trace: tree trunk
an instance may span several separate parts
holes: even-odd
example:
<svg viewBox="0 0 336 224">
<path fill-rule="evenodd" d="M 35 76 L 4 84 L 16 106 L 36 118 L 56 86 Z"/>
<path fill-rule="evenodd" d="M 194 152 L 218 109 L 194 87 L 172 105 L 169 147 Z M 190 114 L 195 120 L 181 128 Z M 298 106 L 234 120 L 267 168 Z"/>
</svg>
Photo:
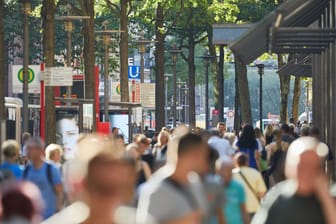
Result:
<svg viewBox="0 0 336 224">
<path fill-rule="evenodd" d="M 211 57 L 212 56 L 216 58 L 211 61 L 211 68 L 213 76 L 213 87 L 214 95 L 215 109 L 217 109 L 219 113 L 218 121 L 224 121 L 224 113 L 223 109 L 224 105 L 224 73 L 223 75 L 224 69 L 224 46 L 220 46 L 220 50 L 221 56 L 220 54 L 218 65 L 217 63 L 216 52 L 216 48 L 212 41 L 213 37 L 212 27 L 211 26 L 207 28 L 208 38 L 208 44 Z"/>
<path fill-rule="evenodd" d="M 209 54 L 215 59 L 211 60 L 211 69 L 213 84 L 214 102 L 215 109 L 219 110 L 218 109 L 219 99 L 220 84 L 218 81 L 218 75 L 219 77 L 218 71 L 219 73 L 218 67 L 216 55 L 216 47 L 212 42 L 213 35 L 212 28 L 213 27 L 208 27 L 207 30 Z"/>
<path fill-rule="evenodd" d="M 45 67 L 54 67 L 54 59 L 55 51 L 54 53 L 55 37 L 55 22 L 54 17 L 56 9 L 55 0 L 43 0 L 43 5 L 41 13 L 43 34 L 43 56 L 45 64 Z M 46 144 L 55 143 L 56 141 L 56 114 L 54 98 L 54 87 L 45 87 L 45 126 L 47 123 L 47 127 L 45 129 L 45 140 Z"/>
<path fill-rule="evenodd" d="M 220 122 L 224 121 L 224 46 L 220 44 L 219 49 L 220 53 L 219 57 L 218 68 L 218 72 L 217 81 L 219 90 L 218 97 L 218 102 L 219 120 Z"/>
<path fill-rule="evenodd" d="M 246 65 L 242 62 L 238 56 L 235 56 L 235 70 L 238 84 L 240 107 L 241 118 L 243 123 L 250 124 L 252 125 L 252 118 L 251 111 L 250 98 L 248 81 L 247 76 L 247 70 Z"/>
<path fill-rule="evenodd" d="M 6 120 L 5 101 L 4 96 L 5 98 L 5 85 L 6 87 L 5 78 L 5 56 L 4 29 L 4 0 L 0 0 L 0 122 L 1 122 Z M 6 135 L 6 132 L 2 134 L 2 129 L 0 126 L 0 138 L 2 141 L 1 137 Z M 0 161 L 2 159 L 2 155 L 0 155 Z"/>
<path fill-rule="evenodd" d="M 164 55 L 164 43 L 165 35 L 160 31 L 164 24 L 164 18 L 163 9 L 161 3 L 158 3 L 156 13 L 156 22 L 155 26 L 156 38 L 155 62 L 156 85 L 155 88 L 156 95 L 155 102 L 156 108 L 155 112 L 156 124 L 156 130 L 159 131 L 165 126 L 165 108 L 164 110 L 165 104 L 165 96 L 164 92 L 165 88 L 164 83 L 165 79 L 164 74 L 164 63 L 165 63 L 163 55 Z"/>
<path fill-rule="evenodd" d="M 235 78 L 235 108 L 234 125 L 234 130 L 236 131 L 240 130 L 241 124 L 241 115 L 240 104 L 239 89 L 239 85 L 238 80 L 237 73 L 236 71 Z"/>
<path fill-rule="evenodd" d="M 195 103 L 195 43 L 192 28 L 189 32 L 188 43 L 189 41 L 189 50 L 188 61 L 189 85 L 189 126 L 191 127 L 195 127 L 196 123 Z M 208 122 L 210 121 L 205 121 Z"/>
<path fill-rule="evenodd" d="M 96 89 L 95 80 L 95 44 L 94 21 L 94 0 L 85 0 L 83 6 L 82 10 L 84 16 L 90 16 L 90 19 L 84 20 L 84 26 L 83 30 L 84 34 L 84 57 L 85 77 L 85 99 L 93 99 L 95 102 L 95 87 Z M 93 105 L 93 118 L 95 121 L 95 108 Z M 96 129 L 95 122 L 93 122 L 93 126 L 92 128 L 94 132 Z"/>
<path fill-rule="evenodd" d="M 288 98 L 290 83 L 290 76 L 285 76 L 279 75 L 280 83 L 280 93 L 281 97 L 280 102 L 281 105 L 280 110 L 280 123 L 287 123 L 288 113 L 288 109 L 287 111 L 288 105 Z M 278 66 L 281 67 L 282 67 L 284 63 L 283 60 L 282 55 L 279 54 L 278 57 Z"/>
<path fill-rule="evenodd" d="M 120 0 L 120 27 L 123 32 L 121 33 L 120 46 L 120 86 L 121 98 L 121 102 L 129 102 L 129 96 L 128 75 L 128 11 L 127 13 L 128 5 L 129 0 Z"/>
<path fill-rule="evenodd" d="M 298 120 L 299 112 L 299 106 L 301 91 L 301 78 L 298 76 L 296 76 L 295 79 L 293 93 L 292 110 L 292 119 L 293 117 L 295 122 L 296 121 Z"/>
</svg>

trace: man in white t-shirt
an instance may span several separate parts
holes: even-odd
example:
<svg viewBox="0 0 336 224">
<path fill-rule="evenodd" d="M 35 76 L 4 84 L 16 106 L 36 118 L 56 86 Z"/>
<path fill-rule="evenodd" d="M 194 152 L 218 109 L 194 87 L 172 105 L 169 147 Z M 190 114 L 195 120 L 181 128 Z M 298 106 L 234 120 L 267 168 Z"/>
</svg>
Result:
<svg viewBox="0 0 336 224">
<path fill-rule="evenodd" d="M 231 147 L 230 142 L 226 139 L 222 138 L 219 136 L 219 132 L 216 130 L 211 130 L 210 133 L 212 137 L 209 138 L 208 142 L 209 146 L 210 146 L 218 152 L 220 160 L 221 159 L 233 158 L 232 157 L 235 152 L 233 148 Z"/>
</svg>

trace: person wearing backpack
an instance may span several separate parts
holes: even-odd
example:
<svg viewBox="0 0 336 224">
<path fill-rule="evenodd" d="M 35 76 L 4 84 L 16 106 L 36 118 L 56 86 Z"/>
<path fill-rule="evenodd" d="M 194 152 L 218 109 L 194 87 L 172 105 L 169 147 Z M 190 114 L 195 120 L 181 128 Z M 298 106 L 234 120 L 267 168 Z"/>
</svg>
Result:
<svg viewBox="0 0 336 224">
<path fill-rule="evenodd" d="M 29 160 L 28 164 L 25 168 L 23 172 L 23 179 L 30 181 L 38 187 L 41 192 L 45 207 L 43 213 L 43 218 L 45 219 L 49 217 L 55 213 L 62 208 L 63 202 L 63 188 L 60 171 L 53 165 L 44 161 L 44 144 L 40 138 L 31 138 L 26 142 L 27 156 Z"/>
<path fill-rule="evenodd" d="M 13 140 L 7 140 L 3 142 L 2 147 L 1 147 L 4 158 L 4 162 L 0 165 L 0 176 L 1 182 L 6 180 L 9 179 L 13 179 L 20 180 L 22 177 L 22 171 L 17 163 L 20 152 L 20 146 L 17 141 Z"/>
</svg>

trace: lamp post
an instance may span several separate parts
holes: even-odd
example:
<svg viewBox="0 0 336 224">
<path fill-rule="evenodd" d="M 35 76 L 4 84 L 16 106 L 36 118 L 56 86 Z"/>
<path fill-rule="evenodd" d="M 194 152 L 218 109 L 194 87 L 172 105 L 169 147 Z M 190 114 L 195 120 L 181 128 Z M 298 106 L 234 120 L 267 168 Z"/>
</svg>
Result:
<svg viewBox="0 0 336 224">
<path fill-rule="evenodd" d="M 263 120 L 263 116 L 262 99 L 263 101 L 262 91 L 263 85 L 262 87 L 263 82 L 263 78 L 262 77 L 264 73 L 264 64 L 257 64 L 258 71 L 260 84 L 259 85 L 259 112 L 260 126 L 260 130 L 263 131 L 263 125 L 262 118 Z"/>
<path fill-rule="evenodd" d="M 23 56 L 23 120 L 23 132 L 27 132 L 28 131 L 29 117 L 28 105 L 29 101 L 28 82 L 29 77 L 28 76 L 29 56 L 29 20 L 29 14 L 31 10 L 31 1 L 29 0 L 21 0 L 23 10 L 24 18 L 23 28 L 24 32 Z"/>
<path fill-rule="evenodd" d="M 181 50 L 177 49 L 175 45 L 174 45 L 172 49 L 168 52 L 171 54 L 171 58 L 173 65 L 172 63 L 173 69 L 173 111 L 173 127 L 176 127 L 176 120 L 177 112 L 176 114 L 177 100 L 177 95 L 176 91 L 177 79 L 176 65 L 178 58 L 178 54 L 182 52 Z"/>
<path fill-rule="evenodd" d="M 104 112 L 105 122 L 108 122 L 109 120 L 109 116 L 108 112 L 109 102 L 108 84 L 109 68 L 109 47 L 110 43 L 111 35 L 116 34 L 123 32 L 124 31 L 118 30 L 108 30 L 108 21 L 104 21 L 102 24 L 104 28 L 104 30 L 102 31 L 98 31 L 94 32 L 98 35 L 102 35 L 103 36 L 104 54 Z"/>
<path fill-rule="evenodd" d="M 168 85 L 169 77 L 174 76 L 171 74 L 164 74 L 165 80 L 165 126 L 168 122 Z"/>
<path fill-rule="evenodd" d="M 187 111 L 188 105 L 188 88 L 187 84 L 183 84 L 185 85 L 182 88 L 183 91 L 184 89 L 184 102 L 183 106 L 184 108 L 184 124 L 187 124 L 188 122 L 187 115 L 188 117 L 188 109 Z"/>
<path fill-rule="evenodd" d="M 57 20 L 61 20 L 65 22 L 65 29 L 67 33 L 67 67 L 71 67 L 72 49 L 72 33 L 74 29 L 73 21 L 78 21 L 86 19 L 90 19 L 90 16 L 71 16 L 71 11 L 72 7 L 69 3 L 66 7 L 67 9 L 67 15 L 65 16 L 58 16 L 54 18 Z M 71 98 L 71 86 L 68 86 L 67 88 L 67 92 L 66 94 L 67 98 Z M 69 105 L 72 103 L 68 102 L 66 103 Z"/>
<path fill-rule="evenodd" d="M 209 122 L 210 118 L 209 113 L 209 73 L 210 60 L 216 56 L 210 56 L 209 52 L 205 52 L 203 56 L 199 57 L 203 59 L 203 62 L 205 66 L 205 121 L 205 126 L 208 131 L 209 128 Z"/>
<path fill-rule="evenodd" d="M 310 90 L 310 80 L 307 80 L 306 83 L 306 106 L 305 110 L 306 114 L 306 118 L 308 125 L 310 122 L 310 102 L 309 104 L 310 100 L 309 102 L 310 94 L 309 95 Z"/>
<path fill-rule="evenodd" d="M 146 45 L 157 42 L 155 41 L 149 40 L 144 38 L 144 34 L 142 33 L 141 32 L 140 37 L 137 41 L 134 42 L 138 45 L 139 49 L 138 48 L 140 55 L 140 82 L 143 83 L 144 83 L 144 66 L 145 68 L 144 60 L 144 56 L 146 52 Z"/>
<path fill-rule="evenodd" d="M 177 101 L 178 103 L 178 120 L 181 121 L 182 121 L 182 108 L 183 110 L 182 101 L 182 92 L 183 88 L 186 83 L 187 82 L 181 82 L 179 78 L 178 85 L 178 97 L 177 95 L 178 99 Z"/>
</svg>

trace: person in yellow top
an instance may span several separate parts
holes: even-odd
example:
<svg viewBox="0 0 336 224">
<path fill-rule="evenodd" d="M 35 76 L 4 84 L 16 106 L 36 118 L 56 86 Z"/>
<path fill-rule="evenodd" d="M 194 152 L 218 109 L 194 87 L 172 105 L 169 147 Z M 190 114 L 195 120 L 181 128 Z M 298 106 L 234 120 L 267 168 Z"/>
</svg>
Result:
<svg viewBox="0 0 336 224">
<path fill-rule="evenodd" d="M 267 190 L 266 186 L 261 173 L 257 170 L 248 166 L 248 162 L 249 160 L 247 155 L 243 153 L 237 153 L 234 158 L 235 162 L 235 169 L 233 169 L 233 178 L 241 183 L 244 187 L 246 194 L 246 205 L 247 211 L 252 217 L 258 210 L 260 206 L 260 201 L 265 194 Z"/>
</svg>

